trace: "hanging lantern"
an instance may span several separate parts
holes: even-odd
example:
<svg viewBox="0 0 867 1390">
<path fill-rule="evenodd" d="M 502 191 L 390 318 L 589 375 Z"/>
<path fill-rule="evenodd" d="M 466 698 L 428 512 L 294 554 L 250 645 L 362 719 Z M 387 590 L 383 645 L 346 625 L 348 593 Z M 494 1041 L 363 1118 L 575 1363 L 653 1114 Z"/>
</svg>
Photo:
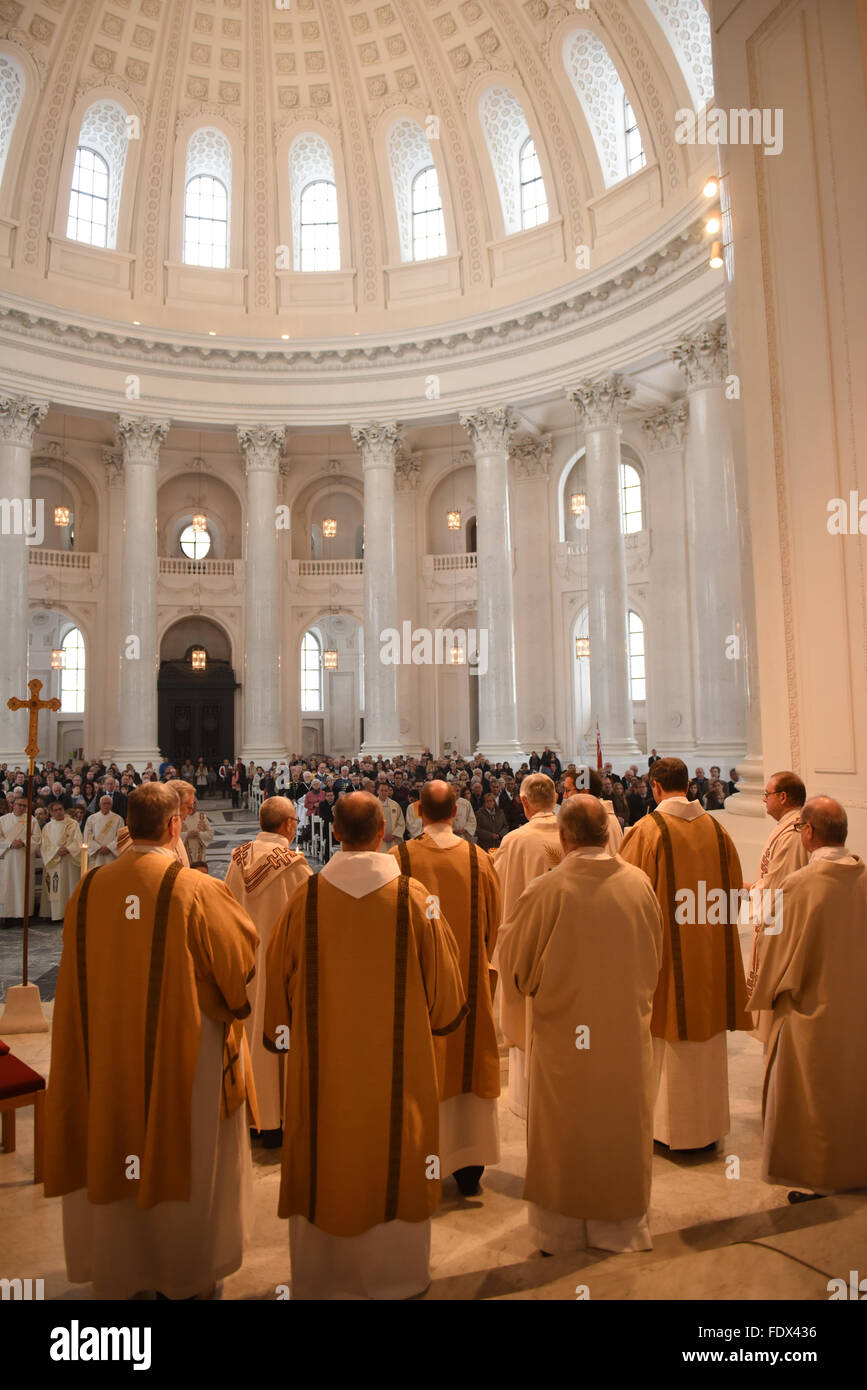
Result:
<svg viewBox="0 0 867 1390">
<path fill-rule="evenodd" d="M 576 637 L 575 641 L 576 651 L 576 658 L 590 658 L 590 641 L 589 637 Z"/>
<path fill-rule="evenodd" d="M 324 538 L 329 539 L 335 539 L 337 532 L 337 521 L 333 518 L 327 518 L 323 520 L 322 529 Z"/>
<path fill-rule="evenodd" d="M 201 671 L 206 670 L 207 658 L 205 649 L 193 649 L 191 658 L 192 662 L 192 669 Z"/>
<path fill-rule="evenodd" d="M 71 513 L 69 508 L 64 506 L 57 506 L 54 510 L 54 524 L 58 527 L 65 527 L 69 525 Z"/>
<path fill-rule="evenodd" d="M 456 644 L 450 649 L 450 656 L 451 664 L 457 665 L 461 665 L 465 664 L 465 653 L 463 649 L 460 645 Z"/>
<path fill-rule="evenodd" d="M 51 653 L 51 670 L 60 670 L 64 668 L 64 654 L 62 649 L 53 649 Z"/>
<path fill-rule="evenodd" d="M 201 533 L 206 532 L 207 528 L 207 519 L 205 514 L 201 513 L 197 513 L 192 518 L 191 526 L 194 532 Z"/>
<path fill-rule="evenodd" d="M 338 652 L 335 650 L 326 650 L 323 654 L 323 668 L 330 671 L 338 669 Z"/>
<path fill-rule="evenodd" d="M 583 493 L 572 493 L 570 501 L 571 511 L 573 515 L 577 516 L 585 514 L 586 509 L 586 495 Z"/>
<path fill-rule="evenodd" d="M 447 511 L 447 528 L 452 531 L 458 531 L 461 526 L 461 514 L 460 510 Z"/>
</svg>

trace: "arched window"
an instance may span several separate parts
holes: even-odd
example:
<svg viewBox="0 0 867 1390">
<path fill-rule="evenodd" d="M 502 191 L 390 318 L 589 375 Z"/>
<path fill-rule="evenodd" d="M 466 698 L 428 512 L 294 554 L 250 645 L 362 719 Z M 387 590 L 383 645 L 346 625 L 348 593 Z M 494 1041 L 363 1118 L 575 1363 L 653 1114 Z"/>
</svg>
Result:
<svg viewBox="0 0 867 1390">
<path fill-rule="evenodd" d="M 410 117 L 400 117 L 389 128 L 386 145 L 394 192 L 402 262 L 426 259 L 447 254 L 443 206 L 430 145 L 419 123 Z"/>
<path fill-rule="evenodd" d="M 620 463 L 621 514 L 621 530 L 625 534 L 641 531 L 644 527 L 642 485 L 641 477 L 636 468 L 629 464 Z"/>
<path fill-rule="evenodd" d="M 305 271 L 319 271 L 340 270 L 340 262 L 337 198 L 335 184 L 324 181 L 317 181 L 307 185 L 301 194 L 301 259 L 300 270 Z"/>
<path fill-rule="evenodd" d="M 208 530 L 198 531 L 190 523 L 182 530 L 179 540 L 180 547 L 184 556 L 196 560 L 202 560 L 208 555 L 212 546 L 212 538 Z"/>
<path fill-rule="evenodd" d="M 412 186 L 412 214 L 413 260 L 420 261 L 446 255 L 446 242 L 442 203 L 439 191 L 436 168 L 432 165 L 416 174 Z"/>
<path fill-rule="evenodd" d="M 323 709 L 322 674 L 322 651 L 320 639 L 314 631 L 307 631 L 302 639 L 301 662 L 301 704 L 302 712 L 317 712 Z"/>
<path fill-rule="evenodd" d="M 521 214 L 522 228 L 527 229 L 540 225 L 548 221 L 548 207 L 540 163 L 535 148 L 534 142 L 531 137 L 523 145 L 520 152 Z"/>
<path fill-rule="evenodd" d="M 73 172 L 66 237 L 91 245 L 112 249 L 116 247 L 119 208 L 129 137 L 126 111 L 116 102 L 106 100 L 95 103 L 87 111 L 81 125 Z"/>
<path fill-rule="evenodd" d="M 638 124 L 628 97 L 624 92 L 624 129 L 627 175 L 631 174 L 646 165 L 646 159 L 643 148 Z"/>
<path fill-rule="evenodd" d="M 703 0 L 648 0 L 648 4 L 663 30 L 685 76 L 695 110 L 699 110 L 713 97 L 714 89 L 710 19 Z"/>
<path fill-rule="evenodd" d="M 201 127 L 191 135 L 187 147 L 184 204 L 184 248 L 183 259 L 185 264 L 217 268 L 229 267 L 232 158 L 230 142 L 222 132 L 212 127 Z"/>
<path fill-rule="evenodd" d="M 638 613 L 629 609 L 628 618 L 628 657 L 631 699 L 634 704 L 646 701 L 645 642 L 644 624 Z"/>
<path fill-rule="evenodd" d="M 61 675 L 61 713 L 80 713 L 84 712 L 85 688 L 85 648 L 82 634 L 79 628 L 74 627 L 66 635 L 62 642 L 63 664 Z"/>
<path fill-rule="evenodd" d="M 296 271 L 340 270 L 340 251 L 337 194 L 333 158 L 330 146 L 323 136 L 314 132 L 305 132 L 295 137 L 290 146 L 288 158 L 294 246 L 293 265 Z"/>
<path fill-rule="evenodd" d="M 504 86 L 493 86 L 482 92 L 479 99 L 479 114 L 495 174 L 501 202 L 505 231 L 507 235 L 548 221 L 547 198 L 540 164 L 521 103 L 511 90 Z"/>
<path fill-rule="evenodd" d="M 563 47 L 563 62 L 594 140 L 606 188 L 627 176 L 630 171 L 627 159 L 625 89 L 616 68 L 603 42 L 593 32 L 577 29 L 566 35 Z M 636 160 L 641 145 L 639 132 L 632 139 L 631 149 Z"/>
<path fill-rule="evenodd" d="M 1 183 L 5 165 L 25 87 L 23 73 L 17 62 L 7 54 L 0 54 L 0 181 Z"/>
</svg>

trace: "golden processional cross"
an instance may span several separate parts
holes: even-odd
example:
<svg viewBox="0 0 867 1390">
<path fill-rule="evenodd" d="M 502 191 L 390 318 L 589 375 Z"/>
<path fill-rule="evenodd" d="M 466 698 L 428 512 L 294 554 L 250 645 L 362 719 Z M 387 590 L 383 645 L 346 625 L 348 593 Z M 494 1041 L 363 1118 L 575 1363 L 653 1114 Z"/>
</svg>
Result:
<svg viewBox="0 0 867 1390">
<path fill-rule="evenodd" d="M 23 928 L 23 985 L 28 986 L 28 937 L 30 902 L 30 881 L 33 787 L 35 771 L 35 759 L 39 752 L 37 740 L 39 712 L 43 710 L 59 711 L 61 707 L 61 700 L 55 697 L 44 701 L 39 698 L 43 683 L 37 678 L 28 681 L 28 687 L 31 693 L 30 699 L 10 698 L 7 703 L 10 710 L 29 709 L 29 720 L 28 741 L 25 751 L 29 759 L 25 853 L 25 874 Z"/>
</svg>

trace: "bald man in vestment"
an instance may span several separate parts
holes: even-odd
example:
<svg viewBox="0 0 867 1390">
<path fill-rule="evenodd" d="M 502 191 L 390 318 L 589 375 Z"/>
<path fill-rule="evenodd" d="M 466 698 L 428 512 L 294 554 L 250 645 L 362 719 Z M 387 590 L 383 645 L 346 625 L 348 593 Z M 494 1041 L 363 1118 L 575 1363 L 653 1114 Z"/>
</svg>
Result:
<svg viewBox="0 0 867 1390">
<path fill-rule="evenodd" d="M 797 827 L 806 796 L 806 788 L 800 777 L 789 770 L 773 774 L 768 780 L 764 794 L 765 810 L 777 824 L 766 842 L 761 858 L 759 878 L 749 888 L 748 920 L 753 924 L 754 932 L 747 984 L 748 992 L 755 988 L 765 937 L 777 934 L 778 924 L 775 919 L 775 896 L 787 876 L 808 864 L 808 855 Z M 768 1043 L 773 1016 L 769 1010 L 753 1014 L 756 1035 L 761 1042 Z"/>
<path fill-rule="evenodd" d="M 467 1013 L 457 945 L 445 919 L 429 911 L 428 892 L 419 881 L 401 874 L 396 858 L 379 853 L 386 822 L 379 799 L 366 792 L 342 795 L 335 804 L 333 827 L 341 847 L 324 868 L 297 889 L 271 938 L 268 953 L 264 1040 L 271 1051 L 285 1051 L 287 1072 L 279 1215 L 289 1218 L 292 1299 L 397 1299 L 419 1295 L 430 1282 L 430 1219 L 441 1199 L 435 1037 L 454 1033 Z"/>
<path fill-rule="evenodd" d="M 131 841 L 121 816 L 112 810 L 112 796 L 104 795 L 99 800 L 98 809 L 88 817 L 84 827 L 83 843 L 88 848 L 90 867 L 104 865 L 116 859 L 121 851 L 118 844 L 121 833 L 125 838 L 124 848 L 128 848 Z"/>
<path fill-rule="evenodd" d="M 769 1183 L 790 1186 L 789 1201 L 867 1187 L 867 902 L 867 865 L 846 847 L 848 824 L 844 808 L 832 798 L 820 796 L 807 800 L 799 813 L 798 830 L 809 863 L 782 881 L 782 931 L 765 939 L 751 1006 L 772 1011 L 773 1022 L 767 1050 L 763 1100 L 763 1178 Z"/>
<path fill-rule="evenodd" d="M 196 807 L 196 795 L 193 785 L 183 779 L 171 779 L 163 784 L 176 792 L 179 799 L 181 826 L 181 831 Z M 190 864 L 188 852 L 183 839 L 179 836 L 173 848 L 174 857 L 182 867 L 189 868 Z M 122 855 L 131 847 L 132 838 L 128 827 L 124 827 L 118 832 L 117 843 L 117 855 Z"/>
<path fill-rule="evenodd" d="M 66 912 L 53 1022 L 51 1064 L 45 1115 L 45 1196 L 63 1196 L 63 1224 L 68 1278 L 74 1283 L 93 1283 L 94 1298 L 124 1299 L 149 1290 L 175 1300 L 207 1295 L 219 1280 L 241 1267 L 251 1205 L 251 1171 L 244 1064 L 238 1046 L 227 1046 L 250 1009 L 245 986 L 255 967 L 257 937 L 253 924 L 222 883 L 178 865 L 174 852 L 181 825 L 177 793 L 167 786 L 149 782 L 130 793 L 128 813 L 132 847 L 121 859 L 90 871 L 73 894 Z"/>
<path fill-rule="evenodd" d="M 500 1064 L 493 1010 L 489 965 L 500 921 L 501 899 L 498 879 L 488 855 L 453 832 L 457 804 L 456 791 L 447 782 L 436 780 L 423 785 L 419 802 L 423 834 L 393 850 L 402 872 L 420 881 L 436 900 L 455 937 L 460 955 L 461 975 L 469 1012 L 462 1025 L 449 1036 L 435 1038 L 439 1100 L 439 1153 L 442 1175 L 453 1174 L 463 1196 L 477 1193 L 485 1166 L 500 1162 L 497 1102 L 500 1092 Z"/>
<path fill-rule="evenodd" d="M 296 805 L 286 797 L 276 796 L 263 801 L 259 814 L 260 831 L 256 839 L 238 846 L 233 850 L 225 881 L 227 887 L 254 921 L 260 938 L 255 975 L 247 988 L 252 1011 L 245 1023 L 255 1079 L 259 1118 L 259 1135 L 265 1147 L 279 1147 L 282 1140 L 283 1078 L 283 1054 L 267 1051 L 263 1043 L 263 1023 L 265 1004 L 265 962 L 271 934 L 298 886 L 310 876 L 311 871 L 304 854 L 291 848 L 297 829 Z"/>
<path fill-rule="evenodd" d="M 746 985 L 737 927 L 743 879 L 737 850 L 727 832 L 698 802 L 688 802 L 689 771 L 679 758 L 656 760 L 649 775 L 657 809 L 640 820 L 625 837 L 619 852 L 622 859 L 644 870 L 656 893 L 665 921 L 663 964 L 654 1003 L 652 1026 L 659 1087 L 654 1118 L 654 1138 L 671 1149 L 702 1149 L 720 1142 L 730 1127 L 726 1031 L 751 1031 L 753 1022 L 746 1010 Z"/>
<path fill-rule="evenodd" d="M 503 992 L 509 1001 L 533 998 L 527 1165 L 524 1196 L 529 1202 L 530 1236 L 545 1254 L 563 1253 L 590 1245 L 614 1251 L 651 1249 L 647 1212 L 650 1198 L 655 1082 L 651 1020 L 662 955 L 663 923 L 661 910 L 646 875 L 610 854 L 607 811 L 596 797 L 578 793 L 564 801 L 557 820 L 564 862 L 528 885 L 501 931 L 498 951 Z"/>
<path fill-rule="evenodd" d="M 555 811 L 557 794 L 554 781 L 544 773 L 535 773 L 524 778 L 519 789 L 527 823 L 505 835 L 494 862 L 502 893 L 502 921 L 508 921 L 525 887 L 536 877 L 553 869 L 563 858 Z M 499 1000 L 499 1020 L 502 1031 L 509 1045 L 509 1103 L 511 1111 L 522 1118 L 527 1117 L 527 1085 L 526 1040 L 530 1004 L 523 1000 L 508 999 L 502 991 Z M 499 971 L 495 949 L 493 965 Z"/>
</svg>

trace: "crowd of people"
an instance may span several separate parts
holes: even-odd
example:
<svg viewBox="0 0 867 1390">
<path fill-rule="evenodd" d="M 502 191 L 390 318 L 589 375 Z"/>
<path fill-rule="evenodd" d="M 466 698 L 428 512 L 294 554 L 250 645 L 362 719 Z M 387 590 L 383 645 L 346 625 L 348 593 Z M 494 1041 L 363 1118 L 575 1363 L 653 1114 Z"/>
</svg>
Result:
<svg viewBox="0 0 867 1390">
<path fill-rule="evenodd" d="M 689 770 L 678 758 L 655 759 L 648 772 L 655 807 L 625 831 L 598 773 L 541 762 L 537 770 L 437 758 L 373 761 L 269 768 L 257 837 L 235 848 L 225 885 L 186 870 L 180 835 L 195 800 L 191 784 L 164 774 L 129 791 L 127 845 L 116 861 L 87 878 L 69 903 L 56 998 L 45 1130 L 46 1196 L 62 1196 L 68 1277 L 93 1284 L 95 1297 L 129 1297 L 152 1289 L 171 1299 L 203 1296 L 242 1263 L 249 1222 L 251 1139 L 282 1151 L 278 1215 L 289 1219 L 292 1299 L 412 1297 L 429 1284 L 431 1219 L 450 1175 L 464 1198 L 478 1193 L 486 1167 L 499 1162 L 500 1035 L 509 1047 L 509 1106 L 527 1122 L 525 1198 L 530 1242 L 545 1255 L 591 1247 L 614 1252 L 652 1249 L 652 1153 L 702 1152 L 722 1167 L 721 1145 L 730 1127 L 726 1033 L 767 1031 L 762 1176 L 800 1201 L 867 1185 L 867 1014 L 867 867 L 846 845 L 846 811 L 787 771 L 769 778 L 764 800 L 773 823 L 756 882 L 745 887 L 737 849 L 721 822 L 689 795 Z M 303 802 L 330 778 L 337 852 L 316 874 L 295 843 Z M 523 819 L 488 849 L 456 822 L 460 801 L 482 794 L 478 815 L 500 810 L 498 782 L 514 781 Z M 129 1029 L 153 990 L 155 933 L 162 943 L 162 1003 L 153 1028 Z M 743 907 L 756 932 L 748 981 L 737 935 Z M 131 900 L 144 930 L 117 932 Z M 421 834 L 409 834 L 402 806 L 419 814 Z M 131 1180 L 127 1154 L 144 1155 Z"/>
</svg>

